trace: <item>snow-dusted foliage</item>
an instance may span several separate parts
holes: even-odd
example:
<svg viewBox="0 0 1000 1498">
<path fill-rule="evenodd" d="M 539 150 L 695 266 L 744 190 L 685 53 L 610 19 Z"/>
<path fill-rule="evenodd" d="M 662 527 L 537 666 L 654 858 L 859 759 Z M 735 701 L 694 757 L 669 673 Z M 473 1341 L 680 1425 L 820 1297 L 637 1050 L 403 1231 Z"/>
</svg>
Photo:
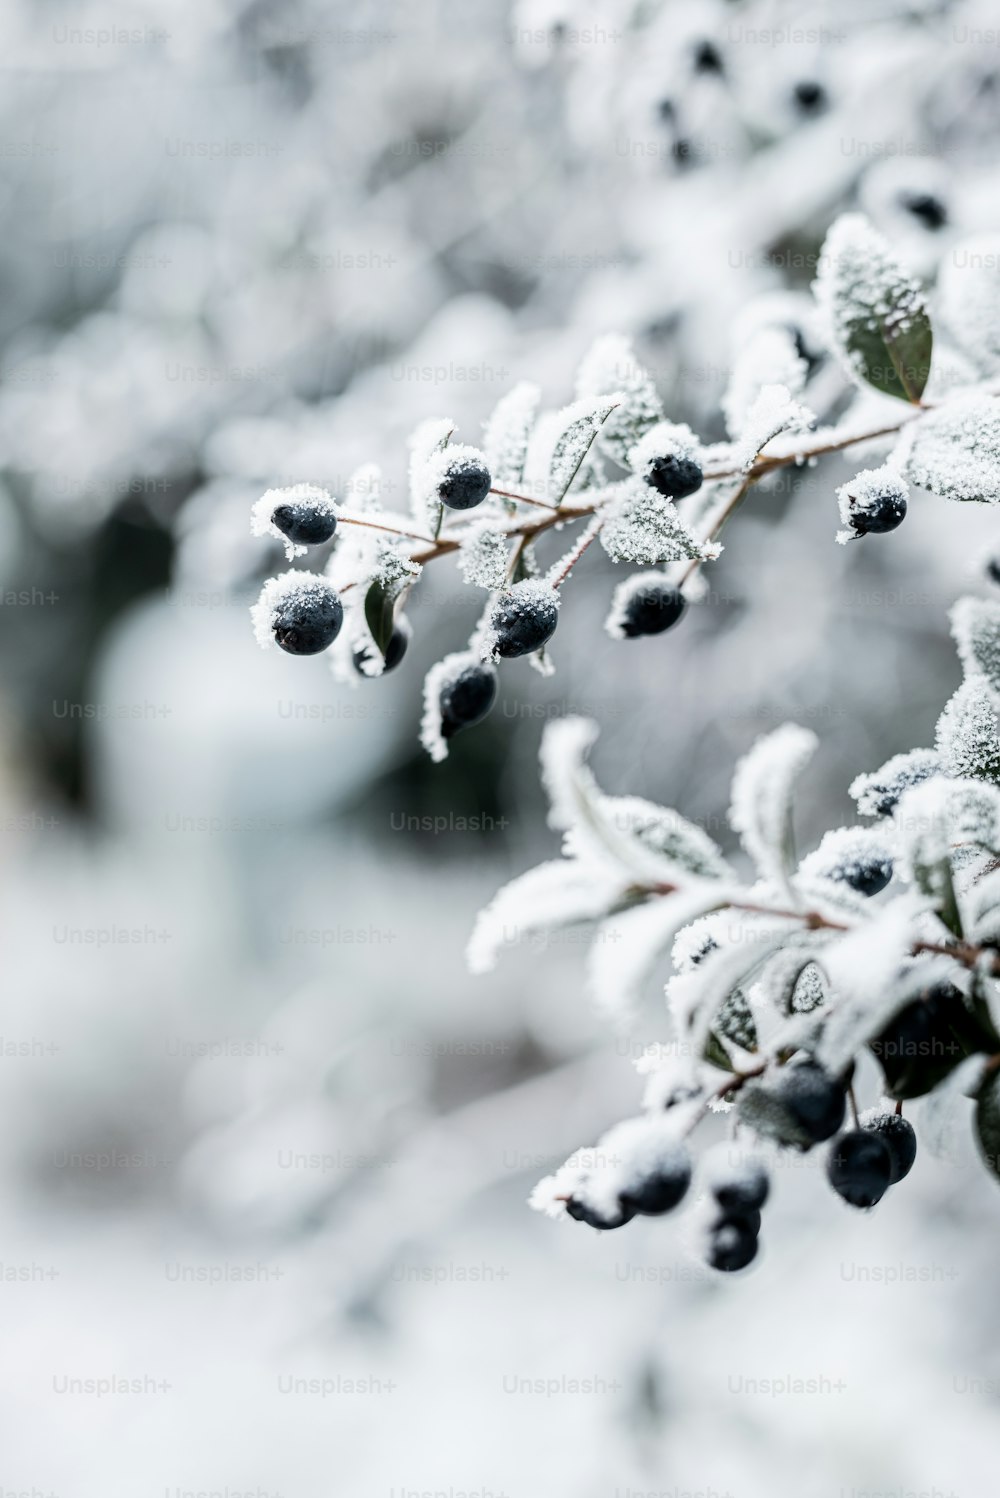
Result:
<svg viewBox="0 0 1000 1498">
<path fill-rule="evenodd" d="M 735 769 L 730 820 L 755 868 L 749 881 L 741 881 L 712 839 L 673 812 L 644 801 L 605 795 L 585 763 L 597 727 L 578 718 L 550 725 L 543 739 L 542 770 L 564 856 L 505 885 L 479 918 L 468 952 L 474 972 L 490 967 L 512 935 L 581 922 L 596 926 L 589 969 L 592 998 L 620 1024 L 629 1024 L 655 969 L 671 954 L 675 974 L 666 984 L 671 1036 L 643 1056 L 648 1133 L 634 1119 L 603 1136 L 592 1155 L 581 1151 L 535 1189 L 532 1205 L 603 1228 L 619 1227 L 637 1212 L 666 1212 L 684 1196 L 689 1178 L 685 1141 L 701 1117 L 719 1109 L 729 1114 L 738 1133 L 772 1149 L 806 1150 L 836 1135 L 827 1170 L 833 1187 L 853 1205 L 872 1205 L 898 1175 L 881 1148 L 865 1141 L 874 1129 L 904 1175 L 891 1146 L 911 1141 L 910 1126 L 879 1108 L 851 1133 L 841 1131 L 857 1061 L 866 1054 L 879 1063 L 882 1093 L 897 1103 L 941 1091 L 949 1098 L 977 1097 L 976 1124 L 988 1165 L 996 1160 L 1000 1039 L 1000 962 L 995 945 L 1000 923 L 1000 741 L 989 688 L 978 664 L 1000 650 L 1000 613 L 965 597 L 952 614 L 967 677 L 939 717 L 936 751 L 912 750 L 851 786 L 861 812 L 876 822 L 833 829 L 804 857 L 796 851 L 793 824 L 794 788 L 817 747 L 816 734 L 790 723 L 765 736 Z M 718 1211 L 729 1224 L 754 1207 L 717 1178 L 718 1162 L 704 1174 Z M 719 1268 L 741 1267 L 740 1252 L 753 1256 L 749 1241 L 717 1230 L 709 1258 Z M 767 1188 L 758 1162 L 754 1189 L 762 1200 Z M 635 1181 L 639 1156 L 647 1195 Z"/>
<path fill-rule="evenodd" d="M 803 294 L 762 296 L 735 323 L 732 370 L 722 403 L 728 441 L 705 444 L 687 423 L 667 418 L 653 378 L 637 359 L 631 339 L 618 334 L 599 335 L 579 364 L 575 401 L 557 410 L 540 410 L 540 387 L 523 379 L 502 397 L 486 421 L 482 447 L 456 440 L 456 423 L 448 417 L 424 419 L 409 438 L 409 514 L 397 514 L 383 507 L 377 474 L 339 506 L 314 485 L 266 493 L 253 509 L 254 534 L 282 536 L 290 561 L 308 549 L 274 522 L 278 500 L 312 504 L 337 526 L 326 575 L 341 595 L 347 624 L 328 648 L 333 672 L 343 683 L 380 675 L 400 661 L 411 632 L 399 622 L 424 564 L 453 555 L 464 583 L 489 595 L 466 649 L 491 665 L 523 656 L 545 676 L 555 669 L 546 645 L 558 622 L 560 594 L 595 539 L 611 562 L 641 569 L 615 588 L 605 628 L 619 641 L 663 633 L 705 594 L 703 569 L 721 555 L 720 532 L 756 484 L 778 470 L 858 446 L 883 458 L 830 491 L 840 510 L 839 542 L 895 531 L 906 517 L 911 483 L 957 500 L 1000 501 L 1000 417 L 995 396 L 961 373 L 985 362 L 980 343 L 966 349 L 971 319 L 955 309 L 983 299 L 960 281 L 946 299 L 951 311 L 935 354 L 941 374 L 934 403 L 920 403 L 930 372 L 932 338 L 926 296 L 915 277 L 863 214 L 851 213 L 834 221 L 819 261 L 814 304 Z M 830 408 L 830 352 L 851 375 L 853 398 L 834 424 L 819 427 L 811 403 Z M 457 732 L 485 716 L 465 681 L 448 732 Z M 431 705 L 421 738 L 443 759 L 446 741 L 426 726 L 442 709 Z M 581 526 L 569 548 L 542 559 L 560 531 Z M 761 853 L 748 809 L 749 797 L 736 820 Z M 780 878 L 773 841 L 762 866 L 770 879 Z M 443 689 L 436 667 L 427 679 L 425 693 Z M 495 682 L 482 680 L 481 703 L 495 698 Z M 985 673 L 996 692 L 997 671 Z"/>
</svg>

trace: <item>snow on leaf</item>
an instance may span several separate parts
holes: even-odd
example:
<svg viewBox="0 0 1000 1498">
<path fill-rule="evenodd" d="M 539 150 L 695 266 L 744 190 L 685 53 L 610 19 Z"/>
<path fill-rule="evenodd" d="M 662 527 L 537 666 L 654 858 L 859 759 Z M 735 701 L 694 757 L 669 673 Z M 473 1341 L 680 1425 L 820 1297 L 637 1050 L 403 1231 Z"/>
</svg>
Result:
<svg viewBox="0 0 1000 1498">
<path fill-rule="evenodd" d="M 302 483 L 297 485 L 268 489 L 254 505 L 251 514 L 251 531 L 254 536 L 270 536 L 282 541 L 288 562 L 306 554 L 310 548 L 306 545 L 293 542 L 273 523 L 272 516 L 275 509 L 282 504 L 305 505 L 334 517 L 338 515 L 338 507 L 327 490 L 312 484 Z"/>
<path fill-rule="evenodd" d="M 765 387 L 782 386 L 793 396 L 800 394 L 805 384 L 808 366 L 797 350 L 794 337 L 788 327 L 769 326 L 758 329 L 736 354 L 728 386 L 722 402 L 728 432 L 736 440 L 747 426 L 750 411 Z"/>
<path fill-rule="evenodd" d="M 906 475 L 914 483 L 944 498 L 962 502 L 1000 503 L 1000 399 L 982 394 L 958 395 L 922 418 L 914 426 L 905 463 Z"/>
<path fill-rule="evenodd" d="M 730 821 L 762 875 L 788 890 L 788 878 L 793 864 L 792 795 L 795 781 L 817 748 L 819 741 L 813 732 L 789 723 L 760 739 L 737 766 L 733 779 Z"/>
<path fill-rule="evenodd" d="M 467 960 L 470 971 L 479 975 L 492 969 L 501 950 L 520 941 L 533 940 L 548 932 L 571 924 L 598 919 L 606 915 L 624 896 L 628 880 L 605 865 L 563 859 L 545 862 L 503 886 L 478 916 L 467 949 Z"/>
<path fill-rule="evenodd" d="M 448 444 L 455 425 L 451 418 L 429 418 L 418 425 L 409 438 L 410 455 L 409 462 L 409 491 L 411 514 L 435 535 L 441 519 L 441 504 L 436 492 L 439 479 L 430 467 L 431 459 L 441 454 Z"/>
<path fill-rule="evenodd" d="M 788 388 L 783 383 L 764 386 L 747 411 L 737 441 L 733 444 L 731 461 L 745 472 L 749 470 L 757 457 L 772 439 L 783 433 L 800 433 L 811 429 L 815 424 L 815 416 L 810 410 L 793 399 Z"/>
<path fill-rule="evenodd" d="M 485 425 L 483 447 L 494 484 L 499 487 L 511 486 L 516 489 L 522 480 L 530 435 L 535 419 L 540 398 L 540 389 L 532 383 L 523 381 L 515 385 L 498 403 Z"/>
<path fill-rule="evenodd" d="M 604 423 L 598 435 L 598 445 L 622 467 L 628 466 L 628 454 L 649 428 L 662 419 L 662 406 L 651 377 L 635 358 L 630 338 L 612 334 L 598 338 L 583 359 L 578 372 L 576 389 L 577 399 L 590 400 L 615 395 L 621 402 Z"/>
<path fill-rule="evenodd" d="M 941 319 L 959 347 L 986 374 L 1000 373 L 1000 278 L 996 272 L 1000 262 L 1000 235 L 993 233 L 973 236 L 952 246 L 950 253 L 942 258 L 937 285 L 938 305 Z"/>
<path fill-rule="evenodd" d="M 859 812 L 863 815 L 872 817 L 889 815 L 895 808 L 905 790 L 941 773 L 943 769 L 939 754 L 927 749 L 915 749 L 891 757 L 879 770 L 858 775 L 849 787 L 849 794 L 857 801 Z"/>
<path fill-rule="evenodd" d="M 679 869 L 704 878 L 732 878 L 732 871 L 714 841 L 699 827 L 687 820 L 675 811 L 637 797 L 621 797 L 601 796 L 601 808 L 620 829 L 656 853 L 661 854 Z"/>
<path fill-rule="evenodd" d="M 881 828 L 853 827 L 830 830 L 825 833 L 818 847 L 803 859 L 797 873 L 805 879 L 816 878 L 846 883 L 848 887 L 862 879 L 873 866 L 878 866 L 891 876 L 892 866 L 892 848 L 890 840 Z"/>
<path fill-rule="evenodd" d="M 643 988 L 658 962 L 669 949 L 679 928 L 719 903 L 718 887 L 701 885 L 693 891 L 655 899 L 631 909 L 613 914 L 598 927 L 588 954 L 587 967 L 588 987 L 597 1008 L 624 1028 L 633 1020 L 640 1004 Z"/>
<path fill-rule="evenodd" d="M 951 784 L 943 778 L 937 778 L 907 791 L 901 799 L 895 819 L 902 869 L 922 893 L 931 899 L 951 930 L 956 930 L 958 922 L 951 856 Z"/>
<path fill-rule="evenodd" d="M 597 433 L 618 402 L 617 394 L 613 397 L 577 401 L 555 412 L 549 412 L 540 417 L 529 441 L 525 467 L 525 480 L 532 494 L 554 505 L 561 504 L 589 451 Z"/>
<path fill-rule="evenodd" d="M 830 340 L 846 370 L 856 379 L 863 380 L 881 392 L 914 403 L 922 396 L 930 371 L 932 333 L 922 289 L 894 255 L 888 244 L 862 214 L 845 214 L 832 225 L 822 249 L 814 291 L 827 324 Z"/>
<path fill-rule="evenodd" d="M 968 676 L 946 705 L 938 721 L 936 732 L 936 748 L 946 772 L 955 777 L 969 777 L 991 780 L 1000 779 L 1000 739 L 988 685 L 984 676 Z"/>
<path fill-rule="evenodd" d="M 981 1086 L 988 1062 L 984 1055 L 972 1055 L 967 1057 L 929 1094 L 920 1100 L 919 1107 L 920 1142 L 934 1157 L 956 1163 L 959 1157 L 954 1145 L 959 1122 L 972 1113 L 970 1102 Z"/>
<path fill-rule="evenodd" d="M 1000 604 L 968 596 L 958 600 L 950 611 L 951 631 L 956 642 L 960 659 L 967 675 L 980 674 L 990 689 L 994 702 L 1000 706 Z"/>
<path fill-rule="evenodd" d="M 613 562 L 634 562 L 645 566 L 678 560 L 714 559 L 722 549 L 715 543 L 700 543 L 680 518 L 674 504 L 640 479 L 631 479 L 616 487 L 616 497 L 609 505 L 600 535 L 601 545 Z"/>
<path fill-rule="evenodd" d="M 510 539 L 503 531 L 488 521 L 470 526 L 461 541 L 457 564 L 466 583 L 493 591 L 503 588 L 507 572 Z"/>
<path fill-rule="evenodd" d="M 701 1056 L 721 1007 L 734 991 L 744 986 L 764 961 L 783 946 L 795 924 L 786 919 L 756 917 L 732 911 L 730 945 L 709 952 L 693 970 L 671 978 L 665 989 L 678 1034 L 691 1046 L 694 1056 Z"/>
</svg>

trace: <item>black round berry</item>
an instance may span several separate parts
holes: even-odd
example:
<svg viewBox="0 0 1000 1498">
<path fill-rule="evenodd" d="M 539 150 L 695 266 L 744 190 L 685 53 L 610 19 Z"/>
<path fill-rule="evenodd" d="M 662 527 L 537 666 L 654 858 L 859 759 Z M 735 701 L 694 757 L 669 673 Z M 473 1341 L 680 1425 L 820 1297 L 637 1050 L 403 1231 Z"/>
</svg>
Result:
<svg viewBox="0 0 1000 1498">
<path fill-rule="evenodd" d="M 554 593 L 550 599 L 537 593 L 523 594 L 513 591 L 500 596 L 494 608 L 491 623 L 495 638 L 494 647 L 497 654 L 503 658 L 516 658 L 536 651 L 550 639 L 558 623 L 558 600 Z"/>
<path fill-rule="evenodd" d="M 667 498 L 676 499 L 683 498 L 697 491 L 702 486 L 703 474 L 701 467 L 695 460 L 671 454 L 654 459 L 646 476 L 646 482 Z"/>
<path fill-rule="evenodd" d="M 711 1267 L 722 1272 L 734 1272 L 743 1269 L 753 1261 L 758 1251 L 758 1239 L 748 1223 L 738 1218 L 730 1218 L 712 1230 L 709 1238 L 708 1261 Z"/>
<path fill-rule="evenodd" d="M 470 460 L 458 463 L 448 470 L 438 487 L 438 497 L 447 507 L 463 511 L 476 507 L 486 499 L 492 483 L 490 471 L 481 463 Z"/>
<path fill-rule="evenodd" d="M 986 565 L 986 573 L 990 580 L 995 584 L 1000 585 L 1000 557 L 995 556 L 990 558 Z"/>
<path fill-rule="evenodd" d="M 815 1144 L 833 1136 L 841 1126 L 845 1110 L 845 1086 L 814 1061 L 804 1060 L 787 1065 L 779 1074 L 776 1091 L 782 1103 L 795 1122 Z"/>
<path fill-rule="evenodd" d="M 896 1184 L 908 1174 L 914 1163 L 917 1151 L 917 1140 L 915 1131 L 906 1119 L 896 1113 L 880 1113 L 863 1117 L 861 1122 L 864 1129 L 882 1139 L 889 1151 L 891 1160 L 890 1184 Z"/>
<path fill-rule="evenodd" d="M 660 634 L 677 623 L 685 612 L 686 602 L 682 592 L 665 581 L 661 584 L 652 583 L 633 593 L 628 600 L 622 620 L 622 632 L 628 638 Z"/>
<path fill-rule="evenodd" d="M 889 490 L 871 499 L 866 499 L 864 507 L 850 508 L 850 524 L 857 535 L 890 533 L 901 524 L 907 513 L 907 503 L 905 497 L 895 490 Z"/>
<path fill-rule="evenodd" d="M 582 1195 L 572 1195 L 566 1202 L 566 1211 L 573 1218 L 599 1230 L 612 1230 L 627 1224 L 635 1214 L 635 1209 L 629 1208 L 624 1202 L 608 1205 L 599 1205 L 589 1202 Z"/>
<path fill-rule="evenodd" d="M 343 621 L 343 605 L 332 587 L 327 590 L 312 589 L 290 594 L 275 606 L 272 622 L 274 640 L 286 652 L 297 655 L 311 655 L 323 651 L 337 638 Z"/>
<path fill-rule="evenodd" d="M 793 91 L 793 97 L 796 104 L 802 112 L 808 114 L 817 113 L 824 108 L 827 100 L 826 92 L 822 85 L 814 80 L 802 80 L 795 85 Z"/>
<path fill-rule="evenodd" d="M 944 227 L 948 221 L 948 213 L 945 206 L 938 197 L 931 193 L 919 192 L 903 192 L 902 197 L 903 206 L 918 219 L 928 230 L 937 231 Z"/>
<path fill-rule="evenodd" d="M 337 524 L 336 516 L 328 508 L 309 503 L 292 503 L 286 502 L 276 506 L 271 515 L 271 519 L 276 528 L 293 543 L 301 545 L 317 545 L 328 541 L 334 534 Z"/>
<path fill-rule="evenodd" d="M 406 619 L 396 620 L 386 649 L 382 674 L 393 670 L 402 660 L 406 653 L 412 632 Z M 364 664 L 378 648 L 372 644 L 365 642 L 355 647 L 353 654 L 353 662 L 356 670 L 363 676 L 368 674 L 363 670 Z"/>
<path fill-rule="evenodd" d="M 663 1164 L 638 1184 L 622 1192 L 619 1199 L 623 1209 L 645 1215 L 660 1215 L 670 1211 L 678 1205 L 687 1192 L 691 1178 L 690 1164 L 685 1156 L 679 1155 L 677 1159 L 669 1164 Z"/>
<path fill-rule="evenodd" d="M 850 1205 L 860 1208 L 870 1208 L 880 1200 L 891 1183 L 892 1159 L 888 1146 L 878 1135 L 864 1129 L 856 1129 L 840 1135 L 831 1147 L 827 1162 L 827 1176 L 835 1191 Z"/>
<path fill-rule="evenodd" d="M 867 897 L 873 896 L 886 887 L 892 878 L 893 866 L 891 859 L 887 858 L 874 857 L 868 860 L 859 860 L 842 869 L 835 869 L 830 876 L 848 884 L 859 893 Z"/>
<path fill-rule="evenodd" d="M 718 49 L 712 41 L 706 39 L 696 45 L 693 56 L 693 64 L 695 72 L 721 74 L 724 70 L 722 58 Z"/>
<path fill-rule="evenodd" d="M 717 1172 L 710 1185 L 711 1194 L 724 1214 L 741 1214 L 757 1212 L 766 1202 L 770 1184 L 766 1169 L 760 1164 L 755 1162 L 735 1170 L 728 1176 Z"/>
<path fill-rule="evenodd" d="M 465 667 L 442 687 L 439 700 L 442 723 L 441 729 L 444 739 L 452 737 L 455 733 L 482 720 L 491 710 L 497 696 L 497 677 L 495 669 L 488 665 L 473 662 Z"/>
</svg>

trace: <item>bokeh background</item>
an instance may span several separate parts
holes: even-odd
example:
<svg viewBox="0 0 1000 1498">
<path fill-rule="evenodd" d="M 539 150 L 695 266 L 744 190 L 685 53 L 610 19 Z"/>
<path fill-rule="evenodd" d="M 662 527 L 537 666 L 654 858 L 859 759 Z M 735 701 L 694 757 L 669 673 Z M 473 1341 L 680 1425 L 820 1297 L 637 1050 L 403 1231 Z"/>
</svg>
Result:
<svg viewBox="0 0 1000 1498">
<path fill-rule="evenodd" d="M 928 282 L 962 237 L 999 226 L 1000 45 L 990 4 L 836 0 L 836 4 L 404 0 L 153 0 L 132 4 L 7 0 L 0 26 L 0 828 L 0 1184 L 4 1490 L 69 1498 L 461 1494 L 513 1498 L 816 1498 L 918 1493 L 974 1498 L 991 1490 L 1000 1366 L 996 1259 L 1000 1198 L 962 1137 L 867 1218 L 834 1201 L 810 1160 L 780 1172 L 759 1266 L 731 1283 L 706 1274 L 671 1219 L 602 1235 L 535 1217 L 524 1200 L 536 1177 L 637 1104 L 634 1058 L 664 1027 L 655 986 L 635 1035 L 615 1036 L 589 1009 L 578 933 L 508 956 L 490 979 L 466 977 L 461 952 L 476 911 L 501 881 L 554 850 L 536 780 L 538 739 L 550 716 L 584 710 L 603 725 L 594 763 L 607 788 L 673 803 L 723 839 L 730 768 L 757 734 L 790 717 L 817 728 L 823 744 L 799 817 L 803 846 L 850 813 L 846 783 L 895 751 L 926 741 L 958 675 L 945 615 L 1000 537 L 992 516 L 918 496 L 897 536 L 839 548 L 834 488 L 855 470 L 840 458 L 757 491 L 731 529 L 707 599 L 668 637 L 620 645 L 601 630 L 615 569 L 594 548 L 570 588 L 549 681 L 515 663 L 491 719 L 433 768 L 415 741 L 423 670 L 465 637 L 476 606 L 446 563 L 430 568 L 410 611 L 416 639 L 398 674 L 347 693 L 320 662 L 259 652 L 246 610 L 280 555 L 249 535 L 249 507 L 266 486 L 315 481 L 340 494 L 352 468 L 373 459 L 402 490 L 406 434 L 421 417 L 451 414 L 467 441 L 515 378 L 536 379 L 554 405 L 569 399 L 576 362 L 598 332 L 630 333 L 674 417 L 716 440 L 738 314 L 771 292 L 797 318 L 831 218 L 860 205 Z M 832 411 L 843 390 L 818 360 L 810 392 Z"/>
</svg>

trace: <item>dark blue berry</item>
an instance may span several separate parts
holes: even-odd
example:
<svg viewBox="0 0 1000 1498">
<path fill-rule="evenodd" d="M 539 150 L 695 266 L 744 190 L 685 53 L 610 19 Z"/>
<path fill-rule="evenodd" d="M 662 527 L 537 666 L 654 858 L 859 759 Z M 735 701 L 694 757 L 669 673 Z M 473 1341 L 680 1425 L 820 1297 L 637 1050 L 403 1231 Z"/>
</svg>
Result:
<svg viewBox="0 0 1000 1498">
<path fill-rule="evenodd" d="M 918 192 L 905 192 L 901 195 L 903 206 L 912 214 L 929 230 L 938 231 L 948 223 L 948 212 L 941 200 L 932 193 Z"/>
<path fill-rule="evenodd" d="M 442 687 L 439 701 L 442 723 L 442 735 L 446 740 L 463 728 L 473 725 L 485 717 L 493 706 L 497 693 L 497 677 L 495 669 L 489 665 L 472 662 Z"/>
<path fill-rule="evenodd" d="M 639 1184 L 621 1193 L 619 1200 L 623 1209 L 628 1210 L 630 1214 L 659 1215 L 670 1211 L 678 1205 L 687 1192 L 691 1178 L 690 1162 L 683 1156 L 679 1156 L 676 1161 L 662 1165 L 648 1176 Z"/>
<path fill-rule="evenodd" d="M 801 111 L 806 114 L 814 114 L 819 112 L 825 107 L 827 100 L 826 92 L 821 84 L 813 80 L 802 80 L 796 84 L 793 90 L 793 97 L 796 104 Z"/>
<path fill-rule="evenodd" d="M 635 1210 L 629 1208 L 622 1202 L 612 1205 L 598 1206 L 588 1202 L 580 1195 L 572 1195 L 566 1202 L 566 1211 L 573 1218 L 599 1230 L 611 1230 L 625 1225 L 635 1214 Z"/>
<path fill-rule="evenodd" d="M 281 503 L 272 512 L 271 519 L 276 528 L 292 542 L 301 545 L 317 545 L 328 541 L 334 534 L 337 524 L 336 516 L 328 508 L 309 503 Z"/>
<path fill-rule="evenodd" d="M 722 1272 L 736 1272 L 750 1264 L 758 1253 L 758 1239 L 750 1224 L 738 1218 L 732 1218 L 726 1220 L 711 1231 L 709 1239 L 708 1260 L 711 1267 Z"/>
<path fill-rule="evenodd" d="M 507 659 L 516 658 L 536 651 L 550 639 L 558 623 L 558 601 L 554 593 L 551 600 L 534 592 L 523 595 L 512 591 L 498 598 L 491 619 L 496 654 Z"/>
<path fill-rule="evenodd" d="M 931 1091 L 970 1053 L 984 1048 L 986 1040 L 966 1006 L 962 995 L 952 984 L 934 986 L 894 1016 L 870 1043 L 870 1048 L 882 1067 L 887 1092 L 894 1098 L 903 1100 L 922 1096 Z"/>
<path fill-rule="evenodd" d="M 724 70 L 722 58 L 718 49 L 712 41 L 706 39 L 697 44 L 694 51 L 693 62 L 695 72 L 721 74 Z"/>
<path fill-rule="evenodd" d="M 343 605 L 332 587 L 327 590 L 312 589 L 288 595 L 275 606 L 272 622 L 273 637 L 280 648 L 293 655 L 312 655 L 323 651 L 337 638 L 343 621 Z"/>
<path fill-rule="evenodd" d="M 447 472 L 438 487 L 438 496 L 447 507 L 463 511 L 476 507 L 485 500 L 490 490 L 492 480 L 489 470 L 481 463 L 471 460 L 458 463 Z"/>
<path fill-rule="evenodd" d="M 633 594 L 625 607 L 621 625 L 624 635 L 628 638 L 659 634 L 677 623 L 685 611 L 686 603 L 682 592 L 665 581 L 661 584 L 649 584 Z"/>
<path fill-rule="evenodd" d="M 864 1129 L 856 1129 L 840 1135 L 833 1143 L 827 1161 L 827 1176 L 835 1191 L 849 1204 L 858 1208 L 870 1208 L 880 1200 L 891 1183 L 892 1159 L 888 1146 L 878 1135 Z"/>
<path fill-rule="evenodd" d="M 776 1086 L 776 1092 L 781 1102 L 794 1121 L 815 1144 L 833 1136 L 842 1125 L 845 1109 L 845 1090 L 843 1084 L 828 1073 L 821 1065 L 810 1059 L 792 1063 L 781 1070 Z"/>
<path fill-rule="evenodd" d="M 769 1190 L 769 1178 L 763 1166 L 755 1164 L 734 1170 L 731 1175 L 720 1175 L 717 1171 L 710 1186 L 712 1195 L 724 1214 L 738 1214 L 756 1212 L 765 1204 Z"/>
<path fill-rule="evenodd" d="M 386 649 L 382 674 L 393 670 L 405 656 L 412 633 L 407 621 L 402 619 L 396 621 Z M 365 642 L 355 647 L 353 654 L 353 662 L 356 670 L 362 675 L 368 675 L 363 669 L 364 664 L 376 650 L 375 645 Z"/>
<path fill-rule="evenodd" d="M 696 461 L 673 454 L 655 458 L 646 477 L 646 482 L 667 498 L 676 499 L 683 498 L 697 491 L 702 486 L 703 474 L 701 467 Z"/>
<path fill-rule="evenodd" d="M 871 500 L 866 499 L 865 505 L 850 509 L 850 524 L 857 535 L 890 533 L 901 524 L 907 513 L 907 503 L 904 496 L 895 490 L 889 490 Z"/>
<path fill-rule="evenodd" d="M 914 1163 L 917 1151 L 917 1138 L 914 1130 L 906 1119 L 896 1113 L 882 1113 L 865 1117 L 861 1121 L 864 1129 L 880 1138 L 888 1148 L 891 1160 L 890 1184 L 896 1184 L 908 1174 Z"/>
<path fill-rule="evenodd" d="M 1000 558 L 995 556 L 990 558 L 986 565 L 986 571 L 987 575 L 992 582 L 996 584 L 1000 584 Z"/>
<path fill-rule="evenodd" d="M 892 878 L 893 866 L 891 859 L 884 857 L 873 857 L 868 860 L 854 862 L 844 868 L 832 870 L 830 877 L 841 880 L 866 897 L 874 896 L 886 887 Z"/>
</svg>

